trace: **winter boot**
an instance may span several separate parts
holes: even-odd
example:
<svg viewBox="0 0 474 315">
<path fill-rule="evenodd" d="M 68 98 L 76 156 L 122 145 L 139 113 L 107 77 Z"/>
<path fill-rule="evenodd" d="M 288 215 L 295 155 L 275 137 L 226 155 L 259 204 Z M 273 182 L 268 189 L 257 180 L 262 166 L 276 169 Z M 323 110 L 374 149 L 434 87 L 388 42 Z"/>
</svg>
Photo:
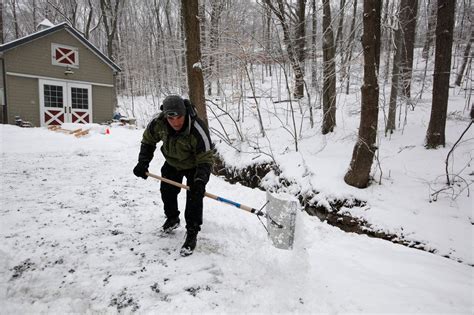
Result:
<svg viewBox="0 0 474 315">
<path fill-rule="evenodd" d="M 165 233 L 169 233 L 171 232 L 179 226 L 180 222 L 180 221 L 179 217 L 170 217 L 169 219 L 168 217 L 162 227 L 162 231 Z"/>
<path fill-rule="evenodd" d="M 198 232 L 195 230 L 189 230 L 188 228 L 185 241 L 180 251 L 180 254 L 183 258 L 192 254 L 196 246 L 197 240 L 197 236 Z"/>
</svg>

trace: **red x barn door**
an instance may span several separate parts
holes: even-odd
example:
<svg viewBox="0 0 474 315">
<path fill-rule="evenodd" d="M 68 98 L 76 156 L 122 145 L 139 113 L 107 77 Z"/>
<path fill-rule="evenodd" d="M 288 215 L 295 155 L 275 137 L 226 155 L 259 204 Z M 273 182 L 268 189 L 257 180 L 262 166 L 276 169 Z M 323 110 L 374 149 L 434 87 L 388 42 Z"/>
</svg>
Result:
<svg viewBox="0 0 474 315">
<path fill-rule="evenodd" d="M 92 123 L 92 111 L 91 86 L 86 84 L 75 83 L 63 81 L 40 80 L 39 84 L 40 96 L 40 106 L 41 126 L 58 125 L 71 122 L 74 123 Z"/>
</svg>

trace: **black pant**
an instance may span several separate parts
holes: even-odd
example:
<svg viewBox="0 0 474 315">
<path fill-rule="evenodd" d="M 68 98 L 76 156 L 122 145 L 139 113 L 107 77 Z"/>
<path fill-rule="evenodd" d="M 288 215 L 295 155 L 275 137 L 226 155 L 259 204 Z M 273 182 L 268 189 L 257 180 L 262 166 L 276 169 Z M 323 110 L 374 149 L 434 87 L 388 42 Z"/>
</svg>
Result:
<svg viewBox="0 0 474 315">
<path fill-rule="evenodd" d="M 185 212 L 186 228 L 196 230 L 194 231 L 199 231 L 202 223 L 203 209 L 203 198 L 198 198 L 198 200 L 192 199 L 189 190 L 186 193 L 186 203 Z M 177 197 L 181 189 L 180 188 L 164 182 L 161 182 L 160 190 L 162 199 L 164 206 L 164 211 L 167 218 L 174 217 L 178 217 L 180 213 L 178 209 L 178 204 Z M 186 177 L 188 187 L 193 183 L 196 170 L 195 168 L 180 171 L 165 162 L 161 169 L 161 173 L 162 177 L 181 183 L 182 183 L 183 177 Z"/>
</svg>

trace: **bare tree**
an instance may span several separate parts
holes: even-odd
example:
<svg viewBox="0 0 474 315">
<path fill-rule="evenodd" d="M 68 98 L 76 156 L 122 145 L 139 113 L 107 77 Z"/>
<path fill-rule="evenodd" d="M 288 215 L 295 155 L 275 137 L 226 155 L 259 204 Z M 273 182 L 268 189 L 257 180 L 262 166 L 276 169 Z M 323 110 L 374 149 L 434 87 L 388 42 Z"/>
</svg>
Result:
<svg viewBox="0 0 474 315">
<path fill-rule="evenodd" d="M 399 14 L 400 26 L 402 30 L 403 44 L 402 54 L 400 58 L 400 72 L 403 90 L 402 90 L 404 97 L 411 98 L 411 83 L 414 49 L 417 16 L 418 4 L 418 0 L 401 0 Z"/>
<path fill-rule="evenodd" d="M 383 28 L 383 37 L 381 40 L 384 45 L 385 55 L 385 66 L 384 79 L 387 83 L 389 76 L 390 70 L 390 62 L 392 54 L 392 48 L 394 47 L 393 40 L 394 31 L 393 30 L 394 17 L 393 16 L 393 10 L 395 1 L 391 1 L 387 0 L 385 3 L 384 13 L 384 17 L 382 22 Z M 390 8 L 389 6 L 390 3 Z"/>
<path fill-rule="evenodd" d="M 352 58 L 352 56 L 355 40 L 356 27 L 357 5 L 358 1 L 354 0 L 353 7 L 352 21 L 349 34 L 349 38 L 347 42 L 348 47 L 344 50 L 346 51 L 344 59 L 341 66 L 341 78 L 346 78 L 346 94 L 349 94 L 350 80 L 350 65 L 349 63 Z"/>
<path fill-rule="evenodd" d="M 66 21 L 72 26 L 80 32 L 81 32 L 86 39 L 90 39 L 90 33 L 99 27 L 101 21 L 97 21 L 94 26 L 92 23 L 94 20 L 94 7 L 91 0 L 87 0 L 87 5 L 81 2 L 81 4 L 76 0 L 72 0 L 55 2 L 47 0 L 47 4 Z M 33 12 L 34 20 L 36 15 L 36 6 Z M 81 13 L 84 13 L 84 16 L 82 17 Z M 35 7 L 36 5 L 36 0 L 35 1 Z M 35 25 L 36 28 L 36 22 Z"/>
<path fill-rule="evenodd" d="M 119 19 L 120 15 L 120 7 L 123 0 L 100 0 L 100 3 L 102 18 L 103 25 L 105 29 L 107 41 L 107 53 L 108 57 L 112 60 L 116 60 L 114 48 L 114 43 L 116 39 L 117 23 Z"/>
<path fill-rule="evenodd" d="M 306 28 L 306 21 L 305 16 L 306 0 L 297 0 L 297 16 L 295 36 L 296 52 L 299 65 L 300 65 L 302 78 L 303 76 L 304 78 L 305 68 L 304 66 L 305 62 Z M 304 94 L 304 81 L 299 79 L 295 88 L 296 90 L 295 95 L 300 99 Z"/>
<path fill-rule="evenodd" d="M 375 38 L 376 47 L 375 48 L 375 55 L 376 53 L 375 60 L 376 62 L 377 76 L 379 72 L 380 61 L 381 41 L 381 22 L 382 0 L 379 1 L 376 1 L 376 5 L 375 9 L 378 14 L 376 15 L 376 19 L 375 24 L 376 26 L 374 30 L 373 30 Z"/>
<path fill-rule="evenodd" d="M 432 44 L 434 38 L 436 23 L 437 4 L 437 0 L 428 0 L 428 6 L 429 12 L 428 19 L 427 32 L 426 32 L 424 44 L 422 52 L 422 58 L 427 59 L 428 59 L 429 55 L 430 48 Z"/>
<path fill-rule="evenodd" d="M 445 146 L 445 129 L 447 112 L 447 108 L 449 92 L 449 83 L 451 63 L 453 38 L 454 19 L 455 13 L 456 0 L 438 0 L 437 22 L 436 29 L 436 39 L 435 62 L 433 85 L 433 91 L 431 115 L 426 136 L 426 141 L 425 146 L 428 148 L 436 148 L 441 145 Z"/>
<path fill-rule="evenodd" d="M 337 32 L 335 45 L 336 49 L 339 48 L 341 55 L 341 60 L 342 62 L 343 51 L 342 47 L 343 39 L 343 34 L 344 18 L 344 14 L 345 10 L 346 0 L 340 0 L 339 11 L 339 18 Z"/>
<path fill-rule="evenodd" d="M 213 0 L 211 7 L 211 22 L 209 35 L 210 39 L 209 63 L 208 68 L 209 73 L 208 78 L 209 76 L 209 81 L 207 85 L 208 87 L 208 95 L 212 95 L 212 79 L 214 79 L 215 70 L 216 66 L 217 59 L 215 55 L 218 49 L 219 43 L 219 23 L 221 14 L 224 7 L 224 4 L 222 0 Z M 216 85 L 219 86 L 219 84 Z"/>
<path fill-rule="evenodd" d="M 400 86 L 399 82 L 400 72 L 399 67 L 401 55 L 402 40 L 401 37 L 402 37 L 400 28 L 395 29 L 395 47 L 396 45 L 395 53 L 393 59 L 392 70 L 391 87 L 389 103 L 389 108 L 386 126 L 385 131 L 387 135 L 388 132 L 392 133 L 396 128 L 396 116 L 397 102 L 398 94 Z"/>
<path fill-rule="evenodd" d="M 323 0 L 323 45 L 322 43 L 323 51 L 323 60 L 324 64 L 323 69 L 323 116 L 322 133 L 326 134 L 333 131 L 336 124 L 336 89 L 335 56 L 335 50 L 333 30 L 331 24 L 331 17 L 330 0 Z"/>
<path fill-rule="evenodd" d="M 304 64 L 300 64 L 296 50 L 296 46 L 294 42 L 291 38 L 290 25 L 287 19 L 287 15 L 283 1 L 284 0 L 277 0 L 277 7 L 269 0 L 264 0 L 264 2 L 272 11 L 276 16 L 280 22 L 281 26 L 283 30 L 283 41 L 285 44 L 291 66 L 292 66 L 295 77 L 295 87 L 294 96 L 297 98 L 302 98 L 304 95 L 304 72 L 303 68 Z M 303 21 L 299 21 L 296 23 L 304 23 Z"/>
<path fill-rule="evenodd" d="M 317 25 L 316 4 L 316 0 L 311 0 L 312 11 L 311 16 L 312 27 L 311 40 L 311 87 L 317 89 L 318 85 L 317 72 Z"/>
<path fill-rule="evenodd" d="M 20 32 L 18 19 L 17 12 L 17 1 L 15 0 L 10 0 L 10 5 L 12 12 L 14 26 L 15 32 L 15 39 L 19 38 L 20 36 Z"/>
<path fill-rule="evenodd" d="M 364 0 L 363 25 L 363 34 L 362 41 L 364 56 L 364 82 L 361 89 L 362 93 L 361 106 L 361 118 L 360 122 L 358 140 L 354 147 L 350 167 L 344 178 L 345 182 L 349 185 L 360 188 L 366 188 L 369 184 L 370 176 L 370 172 L 376 149 L 377 151 L 376 143 L 378 120 L 378 106 L 379 88 L 377 80 L 377 47 L 379 44 L 373 30 L 381 27 L 377 23 L 380 19 L 380 6 L 376 3 L 380 0 Z"/>
<path fill-rule="evenodd" d="M 3 5 L 3 1 L 1 1 L 0 4 L 0 44 L 4 44 L 4 29 L 3 12 L 4 8 Z"/>
<path fill-rule="evenodd" d="M 99 22 L 94 26 L 91 27 L 91 22 L 92 24 L 94 14 L 94 10 L 91 0 L 88 0 L 88 8 L 85 10 L 88 10 L 87 17 L 85 23 L 84 22 L 85 25 L 83 33 L 85 38 L 88 39 L 89 39 L 91 31 L 95 30 L 99 25 L 100 22 Z"/>
<path fill-rule="evenodd" d="M 198 0 L 181 0 L 182 17 L 184 21 L 186 56 L 187 81 L 188 83 L 189 95 L 191 102 L 197 107 L 198 115 L 207 125 L 207 115 L 205 101 L 201 54 L 200 41 L 199 13 Z"/>
<path fill-rule="evenodd" d="M 470 30 L 470 35 L 464 51 L 463 57 L 463 61 L 459 69 L 457 77 L 455 83 L 457 86 L 461 86 L 461 84 L 466 67 L 470 58 L 472 59 L 472 57 L 470 53 L 471 49 L 472 43 L 474 40 L 474 31 L 473 22 L 471 19 Z"/>
<path fill-rule="evenodd" d="M 0 4 L 0 44 L 3 44 L 4 42 L 4 34 L 3 15 L 3 9 L 4 11 L 3 5 L 3 1 L 1 1 Z M 5 124 L 6 122 L 7 124 L 6 117 L 7 117 L 6 108 L 7 108 L 4 103 L 4 99 L 2 99 L 1 101 L 0 99 L 1 104 L 0 109 L 1 107 L 0 116 L 0 122 Z M 3 94 L 2 92 L 2 96 L 3 98 Z"/>
</svg>

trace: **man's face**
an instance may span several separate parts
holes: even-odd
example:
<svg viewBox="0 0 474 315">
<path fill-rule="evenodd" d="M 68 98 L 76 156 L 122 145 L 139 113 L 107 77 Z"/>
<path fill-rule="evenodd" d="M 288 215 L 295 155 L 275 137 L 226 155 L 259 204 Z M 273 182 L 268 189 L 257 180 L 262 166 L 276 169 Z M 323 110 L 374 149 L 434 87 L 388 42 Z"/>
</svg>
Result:
<svg viewBox="0 0 474 315">
<path fill-rule="evenodd" d="M 177 131 L 181 130 L 184 124 L 185 118 L 185 116 L 176 116 L 172 117 L 167 117 L 167 120 L 171 127 L 176 131 Z"/>
</svg>

